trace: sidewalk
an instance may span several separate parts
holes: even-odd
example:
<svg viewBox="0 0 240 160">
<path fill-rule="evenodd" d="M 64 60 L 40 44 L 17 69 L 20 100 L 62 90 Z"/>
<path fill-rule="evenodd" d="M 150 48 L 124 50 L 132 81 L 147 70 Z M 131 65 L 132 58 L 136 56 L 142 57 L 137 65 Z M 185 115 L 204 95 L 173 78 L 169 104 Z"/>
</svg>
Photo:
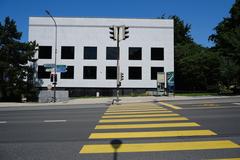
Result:
<svg viewBox="0 0 240 160">
<path fill-rule="evenodd" d="M 70 100 L 66 102 L 46 103 L 16 103 L 0 102 L 0 107 L 13 107 L 32 106 L 41 106 L 68 105 L 95 104 L 111 104 L 113 99 L 116 99 L 116 97 L 105 97 L 101 98 L 82 98 L 70 99 Z M 185 100 L 204 99 L 213 99 L 224 98 L 233 97 L 231 96 L 162 96 L 158 97 L 152 96 L 140 96 L 138 97 L 120 97 L 121 100 L 120 103 L 124 103 L 151 102 L 163 101 L 180 100 Z M 240 99 L 240 96 L 232 96 L 235 97 L 239 97 Z"/>
</svg>

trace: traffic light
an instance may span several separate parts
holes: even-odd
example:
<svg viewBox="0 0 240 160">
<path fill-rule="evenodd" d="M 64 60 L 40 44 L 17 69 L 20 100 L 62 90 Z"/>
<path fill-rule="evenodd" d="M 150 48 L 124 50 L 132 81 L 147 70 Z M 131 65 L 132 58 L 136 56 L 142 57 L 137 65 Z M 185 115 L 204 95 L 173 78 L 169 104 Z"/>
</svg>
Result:
<svg viewBox="0 0 240 160">
<path fill-rule="evenodd" d="M 124 80 L 124 73 L 121 73 L 121 79 L 120 77 L 121 81 Z"/>
<path fill-rule="evenodd" d="M 50 76 L 50 81 L 54 83 L 53 84 L 57 82 L 57 74 L 51 73 Z"/>
<path fill-rule="evenodd" d="M 114 40 L 117 40 L 118 36 L 118 30 L 117 26 L 111 26 L 110 28 L 109 26 L 110 32 L 110 38 Z"/>
<path fill-rule="evenodd" d="M 128 31 L 129 27 L 124 26 L 123 29 L 123 34 L 122 32 L 123 36 L 123 40 L 127 39 L 128 37 L 129 39 L 129 29 Z"/>
</svg>

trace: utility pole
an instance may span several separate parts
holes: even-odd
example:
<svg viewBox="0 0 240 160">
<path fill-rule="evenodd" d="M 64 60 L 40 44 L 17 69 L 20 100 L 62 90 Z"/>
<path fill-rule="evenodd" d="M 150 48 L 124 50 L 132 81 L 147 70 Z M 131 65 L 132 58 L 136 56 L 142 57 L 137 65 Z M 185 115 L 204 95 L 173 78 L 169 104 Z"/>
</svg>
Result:
<svg viewBox="0 0 240 160">
<path fill-rule="evenodd" d="M 48 10 L 45 10 L 45 11 L 49 17 L 53 20 L 55 27 L 55 52 L 54 67 L 54 71 L 53 82 L 54 88 L 53 86 L 54 91 L 54 95 L 53 100 L 55 104 L 56 100 L 56 93 L 57 77 L 57 24 L 55 20 Z"/>
<path fill-rule="evenodd" d="M 114 40 L 115 41 L 117 41 L 117 82 L 116 95 L 117 97 L 116 102 L 119 102 L 120 101 L 119 96 L 119 89 L 121 85 L 121 80 L 123 80 L 123 74 L 122 72 L 120 76 L 120 68 L 119 61 L 120 53 L 120 49 L 119 44 L 121 40 L 125 40 L 125 39 L 129 38 L 128 32 L 129 34 L 128 28 L 130 27 L 122 26 L 112 26 L 108 29 L 110 29 L 110 38 Z"/>
<path fill-rule="evenodd" d="M 120 79 L 119 72 L 120 74 L 120 70 L 119 61 L 120 53 L 119 40 L 120 42 L 119 37 L 119 30 L 120 30 L 118 26 L 117 29 L 117 53 L 118 51 L 117 56 L 117 95 L 116 93 L 117 97 L 116 101 L 119 102 L 119 89 L 121 84 L 119 83 L 121 83 L 119 77 Z"/>
</svg>

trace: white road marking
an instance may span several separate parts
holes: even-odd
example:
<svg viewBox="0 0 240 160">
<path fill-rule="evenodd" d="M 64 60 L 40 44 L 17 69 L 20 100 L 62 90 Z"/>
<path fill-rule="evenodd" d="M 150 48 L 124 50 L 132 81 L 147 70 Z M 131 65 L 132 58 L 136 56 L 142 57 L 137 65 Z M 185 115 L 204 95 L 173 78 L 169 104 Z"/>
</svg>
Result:
<svg viewBox="0 0 240 160">
<path fill-rule="evenodd" d="M 6 121 L 0 121 L 0 124 L 4 124 L 8 122 Z"/>
<path fill-rule="evenodd" d="M 240 105 L 240 103 L 233 103 L 231 104 Z"/>
<path fill-rule="evenodd" d="M 55 123 L 62 122 L 66 122 L 68 120 L 44 120 L 44 122 L 49 123 Z"/>
</svg>

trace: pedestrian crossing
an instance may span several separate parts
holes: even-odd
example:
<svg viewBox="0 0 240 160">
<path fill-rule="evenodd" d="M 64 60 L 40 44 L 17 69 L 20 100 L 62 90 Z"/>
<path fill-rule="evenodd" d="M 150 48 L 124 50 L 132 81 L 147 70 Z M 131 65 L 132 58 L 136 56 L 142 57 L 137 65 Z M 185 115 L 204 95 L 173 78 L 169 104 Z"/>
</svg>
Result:
<svg viewBox="0 0 240 160">
<path fill-rule="evenodd" d="M 175 141 L 177 142 L 169 141 L 159 141 L 165 138 L 188 137 L 213 137 L 217 135 L 215 132 L 207 129 L 202 129 L 200 125 L 195 122 L 191 122 L 188 118 L 183 116 L 168 109 L 169 106 L 172 109 L 181 109 L 176 106 L 172 106 L 165 103 L 160 106 L 158 104 L 150 103 L 133 103 L 135 104 L 113 105 L 109 107 L 101 118 L 95 128 L 94 132 L 89 135 L 89 140 L 94 142 L 101 139 L 101 144 L 97 143 L 85 144 L 78 153 L 83 154 L 115 153 L 116 149 L 113 145 L 109 143 L 109 140 L 120 140 L 124 139 L 124 143 L 119 145 L 117 151 L 119 153 L 153 152 L 180 151 L 193 151 L 210 150 L 233 149 L 240 149 L 240 145 L 228 139 L 214 140 L 195 140 Z M 144 140 L 149 139 L 154 139 L 154 143 L 138 141 L 142 139 Z M 136 140 L 133 142 L 129 142 L 125 140 Z"/>
<path fill-rule="evenodd" d="M 92 133 L 89 137 L 89 139 L 111 139 L 129 138 L 146 138 L 159 137 L 157 138 L 166 137 L 176 137 L 193 136 L 206 136 L 215 135 L 217 134 L 209 130 L 178 130 L 176 131 L 160 131 L 142 132 L 119 132 L 101 133 Z"/>
<path fill-rule="evenodd" d="M 221 140 L 217 141 L 208 141 L 188 142 L 174 142 L 154 143 L 148 143 L 128 144 L 122 144 L 119 148 L 117 152 L 119 153 L 134 152 L 149 152 L 170 151 L 174 151 L 195 150 L 199 150 L 224 149 L 239 148 L 239 145 L 236 144 L 228 140 Z M 113 147 L 109 144 L 99 144 L 95 145 L 85 145 L 80 152 L 81 153 L 113 153 L 115 152 Z"/>
<path fill-rule="evenodd" d="M 142 128 L 163 128 L 180 127 L 193 127 L 200 126 L 199 124 L 192 122 L 181 122 L 179 123 L 155 123 L 149 124 L 151 123 L 145 124 L 124 124 L 108 125 L 98 125 L 94 128 L 97 130 L 98 129 L 129 129 L 133 128 L 131 129 Z"/>
</svg>

